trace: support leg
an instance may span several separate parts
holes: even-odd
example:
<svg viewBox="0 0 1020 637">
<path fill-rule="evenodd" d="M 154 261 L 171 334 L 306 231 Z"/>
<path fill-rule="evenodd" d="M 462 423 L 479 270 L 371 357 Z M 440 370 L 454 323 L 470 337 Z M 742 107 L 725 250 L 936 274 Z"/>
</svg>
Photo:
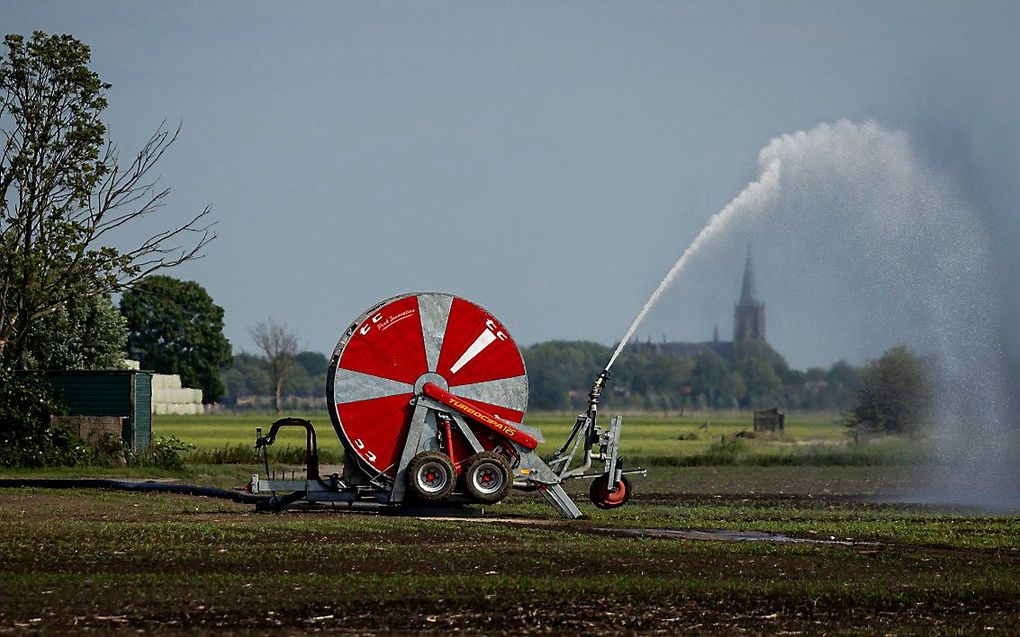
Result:
<svg viewBox="0 0 1020 637">
<path fill-rule="evenodd" d="M 572 519 L 578 519 L 584 516 L 565 492 L 560 485 L 541 485 L 538 489 L 545 499 L 560 513 L 561 517 Z"/>
<path fill-rule="evenodd" d="M 396 503 L 403 502 L 407 484 L 407 466 L 418 451 L 421 443 L 422 434 L 425 429 L 425 421 L 429 411 L 425 406 L 419 403 L 415 407 L 411 420 L 410 426 L 398 467 L 390 497 L 390 501 Z"/>
</svg>

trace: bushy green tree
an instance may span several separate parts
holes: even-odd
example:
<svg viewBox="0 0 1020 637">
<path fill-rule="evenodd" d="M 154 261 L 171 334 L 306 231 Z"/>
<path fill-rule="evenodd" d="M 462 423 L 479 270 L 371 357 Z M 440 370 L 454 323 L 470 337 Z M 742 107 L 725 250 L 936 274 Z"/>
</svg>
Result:
<svg viewBox="0 0 1020 637">
<path fill-rule="evenodd" d="M 739 370 L 731 370 L 729 378 L 729 395 L 723 396 L 723 400 L 729 400 L 731 404 L 738 405 L 745 400 L 748 392 L 746 383 L 743 376 Z"/>
<path fill-rule="evenodd" d="M 875 431 L 893 434 L 917 434 L 928 416 L 931 397 L 928 371 L 922 361 L 903 344 L 887 350 L 879 359 L 869 362 L 860 373 L 861 387 L 858 393 L 857 404 L 847 413 L 846 424 L 851 427 L 863 426 Z"/>
<path fill-rule="evenodd" d="M 104 297 L 127 288 L 149 273 L 181 263 L 195 256 L 214 235 L 207 226 L 200 226 L 208 208 L 180 224 L 148 235 L 133 247 L 117 248 L 111 246 L 109 236 L 159 212 L 170 190 L 157 188 L 149 172 L 176 138 L 176 133 L 159 128 L 125 166 L 119 162 L 116 146 L 106 141 L 101 114 L 107 105 L 106 92 L 110 87 L 90 67 L 90 48 L 70 35 L 49 35 L 37 31 L 29 38 L 14 34 L 5 37 L 7 54 L 0 59 L 0 293 L 0 363 L 27 369 L 33 349 L 31 339 L 38 322 L 88 297 Z M 189 247 L 174 244 L 185 237 L 198 239 Z"/>
<path fill-rule="evenodd" d="M 688 356 L 657 351 L 653 348 L 643 348 L 632 351 L 624 351 L 618 359 L 613 369 L 613 386 L 625 388 L 635 395 L 655 394 L 659 397 L 653 402 L 670 405 L 681 400 L 682 388 L 691 382 L 694 361 Z"/>
<path fill-rule="evenodd" d="M 777 406 L 782 397 L 783 385 L 770 360 L 758 357 L 745 357 L 739 361 L 739 371 L 745 382 L 747 391 L 746 406 L 755 409 Z"/>
<path fill-rule="evenodd" d="M 826 374 L 826 379 L 829 384 L 833 386 L 841 386 L 855 392 L 862 388 L 861 370 L 844 360 L 840 360 L 833 364 Z"/>
<path fill-rule="evenodd" d="M 841 360 L 832 365 L 826 372 L 824 378 L 825 383 L 818 383 L 808 397 L 804 407 L 810 409 L 824 409 L 846 411 L 856 404 L 857 394 L 861 387 L 860 369 L 845 361 Z"/>
<path fill-rule="evenodd" d="M 214 303 L 211 297 L 203 287 L 194 281 L 181 281 L 170 276 L 148 276 L 122 295 L 120 307 L 129 331 L 127 341 L 129 357 L 139 361 L 143 368 L 169 374 L 179 374 L 184 386 L 202 388 L 204 403 L 218 402 L 225 392 L 219 369 L 229 364 L 231 357 L 231 345 L 223 333 L 223 309 Z"/>
<path fill-rule="evenodd" d="M 215 235 L 202 224 L 209 208 L 172 227 L 130 234 L 146 238 L 119 248 L 111 246 L 111 236 L 159 213 L 170 189 L 159 189 L 149 173 L 178 135 L 159 127 L 125 165 L 119 162 L 117 147 L 107 140 L 101 116 L 109 87 L 90 66 L 90 48 L 72 36 L 34 32 L 29 39 L 13 33 L 5 37 L 6 54 L 0 57 L 0 368 L 7 377 L 0 379 L 0 428 L 6 437 L 0 443 L 6 456 L 45 458 L 46 464 L 67 462 L 35 444 L 43 439 L 55 444 L 65 433 L 51 426 L 39 392 L 27 379 L 10 375 L 11 368 L 48 367 L 111 367 L 121 339 L 109 306 L 109 294 L 125 290 L 149 273 L 180 264 L 195 256 Z M 184 238 L 196 240 L 187 247 L 176 243 Z"/>
<path fill-rule="evenodd" d="M 238 399 L 247 396 L 262 396 L 274 394 L 274 386 L 270 379 L 267 359 L 263 356 L 245 353 L 233 355 L 232 363 L 220 370 L 226 388 L 224 399 L 230 403 L 236 403 Z M 295 364 L 284 380 L 281 389 L 282 395 L 312 398 L 324 398 L 328 359 L 320 352 L 302 351 L 294 357 Z"/>
<path fill-rule="evenodd" d="M 827 373 L 825 369 L 820 367 L 810 367 L 804 373 L 804 382 L 809 383 L 818 383 L 826 380 Z"/>
<path fill-rule="evenodd" d="M 325 355 L 318 352 L 307 351 L 303 351 L 297 354 L 295 358 L 297 362 L 306 372 L 309 376 L 314 377 L 325 376 L 328 368 L 328 360 Z"/>
<path fill-rule="evenodd" d="M 76 463 L 83 452 L 79 441 L 62 429 L 51 427 L 51 416 L 62 414 L 63 408 L 58 397 L 49 385 L 39 379 L 29 376 L 20 376 L 8 369 L 0 369 L 0 467 L 34 467 Z"/>
<path fill-rule="evenodd" d="M 860 371 L 842 360 L 830 369 L 813 368 L 805 372 L 791 369 L 784 358 L 765 342 L 741 343 L 734 347 L 707 344 L 649 344 L 628 345 L 616 361 L 606 403 L 619 407 L 655 410 L 678 408 L 693 399 L 706 406 L 718 408 L 761 408 L 777 406 L 813 409 L 847 409 L 852 405 L 855 388 L 860 386 Z M 593 376 L 607 360 L 609 349 L 597 344 L 550 340 L 524 349 L 531 389 L 531 407 L 541 409 L 563 409 L 583 406 Z"/>
<path fill-rule="evenodd" d="M 714 407 L 724 403 L 730 397 L 734 395 L 734 380 L 730 368 L 725 359 L 712 350 L 705 350 L 696 358 L 692 374 L 692 386 L 695 394 L 705 396 L 710 407 Z"/>
<path fill-rule="evenodd" d="M 597 343 L 582 341 L 548 341 L 523 349 L 523 356 L 527 367 L 530 384 L 530 406 L 537 409 L 561 409 L 576 408 L 587 401 L 587 393 L 595 377 L 605 364 L 611 352 L 609 348 Z"/>
<path fill-rule="evenodd" d="M 56 310 L 33 323 L 28 338 L 28 366 L 33 369 L 75 369 L 79 370 L 118 369 L 123 368 L 127 338 L 126 321 L 108 296 L 87 296 L 71 300 Z"/>
<path fill-rule="evenodd" d="M 295 378 L 292 384 L 292 390 L 297 396 L 312 397 L 324 396 L 328 363 L 328 359 L 320 352 L 304 351 L 297 354 L 295 359 L 300 369 L 300 374 L 295 374 Z"/>
<path fill-rule="evenodd" d="M 740 373 L 746 388 L 746 394 L 741 400 L 741 405 L 753 409 L 776 406 L 783 400 L 783 387 L 785 383 L 796 384 L 803 384 L 803 375 L 791 369 L 783 357 L 764 341 L 753 341 L 736 344 L 733 368 Z"/>
</svg>

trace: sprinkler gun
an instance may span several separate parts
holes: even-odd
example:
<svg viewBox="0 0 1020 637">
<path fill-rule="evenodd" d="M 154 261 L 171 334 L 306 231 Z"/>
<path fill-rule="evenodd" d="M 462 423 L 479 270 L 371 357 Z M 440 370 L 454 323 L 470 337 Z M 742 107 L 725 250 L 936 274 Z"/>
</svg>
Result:
<svg viewBox="0 0 1020 637">
<path fill-rule="evenodd" d="M 602 391 L 611 376 L 610 369 L 606 368 L 598 375 L 594 382 L 591 390 L 589 394 L 589 410 L 598 403 Z"/>
<path fill-rule="evenodd" d="M 587 423 L 587 435 L 589 439 L 589 444 L 594 442 L 598 432 L 596 424 L 597 418 L 598 404 L 603 390 L 606 386 L 611 375 L 610 370 L 606 368 L 598 374 L 589 393 L 589 400 L 586 412 L 583 416 Z M 580 424 L 582 418 L 579 416 L 578 420 Z"/>
</svg>

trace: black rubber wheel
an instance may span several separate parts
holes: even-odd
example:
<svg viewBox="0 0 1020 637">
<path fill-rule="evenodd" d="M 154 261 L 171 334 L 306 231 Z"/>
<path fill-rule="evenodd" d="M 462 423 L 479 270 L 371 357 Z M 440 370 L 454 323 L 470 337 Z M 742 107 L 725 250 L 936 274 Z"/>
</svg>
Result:
<svg viewBox="0 0 1020 637">
<path fill-rule="evenodd" d="M 604 509 L 611 509 L 619 507 L 625 504 L 629 501 L 633 491 L 630 481 L 625 476 L 621 476 L 621 480 L 616 491 L 610 491 L 609 486 L 609 480 L 606 474 L 595 479 L 591 484 L 589 491 L 590 500 L 599 508 Z"/>
<path fill-rule="evenodd" d="M 413 457 L 407 468 L 407 477 L 410 489 L 419 500 L 427 502 L 438 502 L 446 500 L 453 492 L 456 486 L 456 470 L 450 459 L 446 454 L 436 451 L 423 451 Z"/>
<path fill-rule="evenodd" d="M 476 502 L 491 504 L 499 501 L 506 497 L 512 485 L 512 476 L 510 464 L 503 455 L 489 451 L 485 451 L 470 456 L 465 463 L 463 475 L 465 489 Z"/>
</svg>

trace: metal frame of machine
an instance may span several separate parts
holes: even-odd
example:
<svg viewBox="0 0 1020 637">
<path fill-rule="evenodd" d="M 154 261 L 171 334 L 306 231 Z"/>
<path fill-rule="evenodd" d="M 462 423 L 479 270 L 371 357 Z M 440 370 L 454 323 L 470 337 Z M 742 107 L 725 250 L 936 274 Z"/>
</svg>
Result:
<svg viewBox="0 0 1020 637">
<path fill-rule="evenodd" d="M 520 354 L 506 330 L 482 308 L 449 295 L 422 293 L 391 298 L 366 311 L 342 336 L 331 361 L 327 393 L 335 408 L 329 412 L 346 453 L 342 475 L 320 476 L 315 430 L 308 420 L 287 418 L 276 421 L 264 437 L 259 428 L 255 447 L 264 459 L 282 427 L 303 427 L 306 432 L 306 477 L 276 480 L 266 460 L 266 476 L 253 475 L 249 488 L 253 494 L 271 494 L 256 505 L 259 510 L 279 510 L 293 505 L 350 509 L 407 512 L 499 502 L 511 488 L 538 492 L 565 518 L 578 518 L 583 515 L 561 486 L 568 480 L 593 478 L 588 497 L 600 508 L 614 508 L 627 503 L 633 491 L 627 476 L 645 471 L 625 468 L 618 451 L 623 418 L 615 416 L 606 430 L 598 425 L 598 404 L 609 377 L 608 369 L 598 375 L 590 391 L 587 409 L 579 415 L 564 445 L 547 460 L 535 452 L 542 439 L 541 433 L 506 415 L 522 417 L 527 400 L 527 380 Z M 425 355 L 408 363 L 414 325 L 406 322 L 385 336 L 383 330 L 417 313 Z M 494 371 L 486 377 L 486 351 Z M 595 462 L 602 463 L 602 470 L 592 470 Z M 366 448 L 375 443 L 378 452 Z"/>
</svg>

